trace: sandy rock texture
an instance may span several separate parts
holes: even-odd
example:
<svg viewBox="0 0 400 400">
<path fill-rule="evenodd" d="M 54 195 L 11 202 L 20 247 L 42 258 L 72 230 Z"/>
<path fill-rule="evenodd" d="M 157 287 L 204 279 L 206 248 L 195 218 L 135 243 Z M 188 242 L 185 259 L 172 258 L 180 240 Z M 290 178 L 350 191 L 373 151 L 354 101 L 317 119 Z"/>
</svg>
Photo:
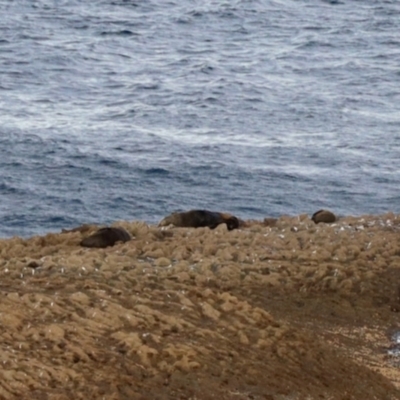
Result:
<svg viewBox="0 0 400 400">
<path fill-rule="evenodd" d="M 400 215 L 343 217 L 332 224 L 316 224 L 306 215 L 245 223 L 241 229 L 230 231 L 222 224 L 216 230 L 149 226 L 140 222 L 119 222 L 114 225 L 127 229 L 133 240 L 103 249 L 81 248 L 79 242 L 99 227 L 93 226 L 28 239 L 16 238 L 0 240 L 0 399 L 8 399 L 265 399 L 269 400 L 324 399 L 400 399 L 400 365 L 396 340 L 400 325 Z"/>
</svg>

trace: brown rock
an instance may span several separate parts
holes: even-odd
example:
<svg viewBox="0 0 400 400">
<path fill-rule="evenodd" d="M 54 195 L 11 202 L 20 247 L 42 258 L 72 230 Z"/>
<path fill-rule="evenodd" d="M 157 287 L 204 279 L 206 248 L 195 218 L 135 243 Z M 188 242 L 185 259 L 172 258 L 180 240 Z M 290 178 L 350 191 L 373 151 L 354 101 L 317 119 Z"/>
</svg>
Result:
<svg viewBox="0 0 400 400">
<path fill-rule="evenodd" d="M 276 225 L 277 221 L 277 219 L 275 218 L 264 218 L 263 223 L 266 226 L 272 227 Z"/>
<path fill-rule="evenodd" d="M 39 266 L 40 268 L 40 264 L 37 261 L 33 260 L 31 261 L 27 264 L 27 267 L 34 269 L 38 268 Z"/>
<path fill-rule="evenodd" d="M 171 260 L 165 257 L 160 257 L 155 261 L 155 265 L 159 267 L 166 267 L 170 265 L 171 265 Z"/>
<path fill-rule="evenodd" d="M 136 242 L 97 251 L 76 247 L 80 240 L 97 231 L 100 226 L 83 233 L 48 234 L 43 237 L 0 239 L 0 275 L 1 279 L 0 324 L 1 344 L 0 399 L 48 398 L 52 400 L 83 399 L 162 399 L 166 398 L 197 399 L 329 399 L 333 400 L 400 399 L 400 372 L 397 348 L 400 308 L 400 214 L 389 220 L 385 215 L 341 218 L 335 225 L 316 224 L 308 218 L 296 216 L 281 218 L 273 229 L 263 225 L 262 219 L 243 229 L 228 232 L 224 224 L 217 229 L 161 229 L 136 221 L 116 223 L 134 237 Z M 153 259 L 146 258 L 148 251 L 158 256 Z M 157 231 L 174 233 L 164 238 Z M 163 268 L 156 264 L 168 264 L 168 260 L 173 265 Z"/>
</svg>

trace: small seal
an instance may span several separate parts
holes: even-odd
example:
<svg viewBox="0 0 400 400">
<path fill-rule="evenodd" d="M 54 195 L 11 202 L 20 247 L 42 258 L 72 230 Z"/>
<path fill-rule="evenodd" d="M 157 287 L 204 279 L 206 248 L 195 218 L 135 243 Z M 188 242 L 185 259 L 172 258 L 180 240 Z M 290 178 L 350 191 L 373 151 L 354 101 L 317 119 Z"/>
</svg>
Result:
<svg viewBox="0 0 400 400">
<path fill-rule="evenodd" d="M 131 238 L 128 232 L 122 228 L 116 227 L 106 227 L 98 230 L 94 233 L 81 241 L 80 245 L 84 247 L 97 248 L 105 248 L 110 246 L 114 246 L 118 242 L 128 242 Z"/>
<path fill-rule="evenodd" d="M 158 226 L 167 226 L 171 224 L 177 227 L 191 227 L 195 228 L 202 227 L 208 227 L 211 229 L 215 229 L 219 224 L 225 223 L 229 231 L 235 229 L 239 229 L 239 222 L 238 218 L 230 214 L 209 211 L 207 210 L 189 210 L 191 211 L 173 213 L 166 217 L 160 222 Z"/>
<path fill-rule="evenodd" d="M 332 223 L 336 221 L 336 216 L 331 212 L 330 211 L 321 209 L 313 214 L 311 219 L 317 224 L 321 222 L 328 223 Z"/>
</svg>

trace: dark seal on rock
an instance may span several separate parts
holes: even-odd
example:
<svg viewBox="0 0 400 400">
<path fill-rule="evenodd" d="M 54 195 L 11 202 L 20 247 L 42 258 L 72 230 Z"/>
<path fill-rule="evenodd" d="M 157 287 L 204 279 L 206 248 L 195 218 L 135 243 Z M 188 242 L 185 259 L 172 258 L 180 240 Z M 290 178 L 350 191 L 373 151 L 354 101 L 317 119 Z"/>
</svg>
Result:
<svg viewBox="0 0 400 400">
<path fill-rule="evenodd" d="M 332 212 L 325 210 L 319 210 L 313 214 L 311 219 L 317 224 L 321 222 L 328 223 L 332 223 L 336 221 L 336 217 Z"/>
<path fill-rule="evenodd" d="M 80 245 L 84 247 L 99 248 L 105 248 L 110 246 L 114 246 L 118 242 L 128 242 L 131 238 L 128 232 L 122 228 L 114 227 L 106 227 L 100 229 L 80 242 Z"/>
<path fill-rule="evenodd" d="M 191 211 L 173 213 L 163 219 L 159 224 L 159 226 L 167 226 L 171 224 L 177 227 L 191 227 L 195 228 L 202 227 L 208 227 L 211 229 L 215 229 L 219 224 L 225 223 L 228 230 L 231 230 L 239 228 L 239 222 L 238 218 L 232 215 L 218 212 L 214 212 L 206 210 L 189 210 Z"/>
</svg>

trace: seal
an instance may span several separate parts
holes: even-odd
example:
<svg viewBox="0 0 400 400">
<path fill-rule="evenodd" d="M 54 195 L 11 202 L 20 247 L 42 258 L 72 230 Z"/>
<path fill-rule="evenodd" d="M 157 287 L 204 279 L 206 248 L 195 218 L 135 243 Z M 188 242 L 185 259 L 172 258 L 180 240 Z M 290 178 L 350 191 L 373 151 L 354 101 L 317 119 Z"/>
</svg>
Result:
<svg viewBox="0 0 400 400">
<path fill-rule="evenodd" d="M 321 222 L 326 223 L 332 223 L 336 221 L 336 216 L 331 212 L 330 211 L 321 209 L 322 210 L 319 210 L 312 215 L 311 219 L 317 224 Z"/>
<path fill-rule="evenodd" d="M 110 246 L 114 246 L 118 242 L 126 242 L 132 239 L 127 231 L 122 228 L 116 227 L 105 227 L 98 230 L 91 235 L 83 239 L 79 244 L 84 247 L 97 248 L 105 248 Z"/>
<path fill-rule="evenodd" d="M 195 228 L 202 227 L 208 227 L 211 229 L 215 229 L 219 224 L 225 223 L 229 231 L 235 229 L 239 229 L 239 222 L 238 218 L 230 214 L 208 211 L 210 210 L 191 210 L 186 212 L 179 212 L 173 213 L 161 220 L 158 226 L 162 227 L 163 226 L 173 225 L 177 227 L 191 227 Z"/>
</svg>

